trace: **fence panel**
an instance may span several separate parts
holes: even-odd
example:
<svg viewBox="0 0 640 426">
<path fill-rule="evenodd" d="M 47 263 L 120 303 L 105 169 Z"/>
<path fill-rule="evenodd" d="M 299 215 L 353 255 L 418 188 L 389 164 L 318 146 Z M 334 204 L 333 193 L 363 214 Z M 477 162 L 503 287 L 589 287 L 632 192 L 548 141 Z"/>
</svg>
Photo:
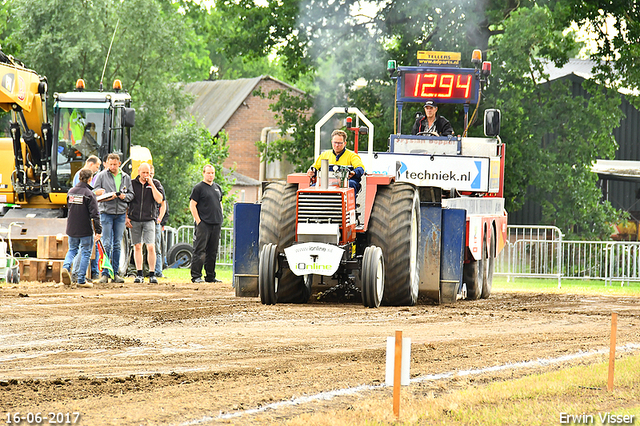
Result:
<svg viewBox="0 0 640 426">
<path fill-rule="evenodd" d="M 640 282 L 640 242 L 582 241 L 563 241 L 563 235 L 557 227 L 547 226 L 517 226 L 508 226 L 507 240 L 503 250 L 496 259 L 495 275 L 506 275 L 509 279 L 517 277 L 557 278 L 559 288 L 563 279 L 603 279 L 607 285 L 619 281 L 623 285 L 632 281 Z M 222 228 L 217 261 L 218 265 L 232 265 L 233 241 L 233 228 Z M 194 226 L 182 226 L 168 234 L 173 237 L 173 243 L 193 243 Z"/>
<path fill-rule="evenodd" d="M 216 263 L 218 265 L 232 265 L 233 241 L 233 228 L 222 228 L 221 233 L 219 246 Z M 193 244 L 194 226 L 189 225 L 185 225 L 179 227 L 174 234 L 174 244 L 179 243 L 184 243 Z"/>
<path fill-rule="evenodd" d="M 640 264 L 639 260 L 640 252 L 640 242 L 608 242 L 607 247 L 608 255 L 606 259 L 606 270 L 607 274 L 605 280 L 605 284 L 612 284 L 613 281 L 620 281 L 623 287 L 625 281 L 630 284 L 631 281 L 640 281 Z"/>
<path fill-rule="evenodd" d="M 496 260 L 496 268 L 495 273 L 499 275 L 507 275 L 508 280 L 512 277 L 542 277 L 557 278 L 559 287 L 561 282 L 562 244 L 562 234 L 559 228 L 551 226 L 535 226 L 517 225 L 508 227 L 506 245 Z"/>
<path fill-rule="evenodd" d="M 572 278 L 589 279 L 605 279 L 607 273 L 606 269 L 607 255 L 607 242 L 601 241 L 563 241 L 563 248 L 562 277 L 570 279 Z"/>
<path fill-rule="evenodd" d="M 562 234 L 557 227 L 509 226 L 506 244 L 504 249 L 497 259 L 495 273 L 509 277 L 517 277 L 557 278 L 559 288 L 563 279 L 603 279 L 607 285 L 619 280 L 622 284 L 640 280 L 640 242 L 582 241 L 563 241 Z"/>
</svg>

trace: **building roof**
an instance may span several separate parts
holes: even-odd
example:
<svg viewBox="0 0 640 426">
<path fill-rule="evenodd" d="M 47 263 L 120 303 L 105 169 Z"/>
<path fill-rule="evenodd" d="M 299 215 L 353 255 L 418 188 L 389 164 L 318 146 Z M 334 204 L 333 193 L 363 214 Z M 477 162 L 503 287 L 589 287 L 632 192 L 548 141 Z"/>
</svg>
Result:
<svg viewBox="0 0 640 426">
<path fill-rule="evenodd" d="M 230 169 L 223 167 L 223 174 L 228 177 L 235 178 L 235 183 L 232 185 L 243 186 L 257 186 L 262 185 L 260 181 L 241 174 L 235 171 L 231 173 Z"/>
<path fill-rule="evenodd" d="M 224 80 L 202 81 L 185 84 L 185 90 L 193 94 L 196 98 L 189 111 L 195 116 L 208 128 L 212 135 L 217 135 L 218 133 L 242 104 L 258 85 L 263 80 L 273 80 L 290 89 L 300 93 L 305 93 L 298 89 L 274 78 L 267 75 L 263 75 L 253 78 L 245 78 L 234 80 Z"/>
<path fill-rule="evenodd" d="M 591 171 L 598 174 L 598 178 L 605 180 L 615 180 L 636 182 L 640 182 L 640 161 L 612 160 L 608 160 L 598 159 L 592 167 Z"/>
<path fill-rule="evenodd" d="M 592 71 L 596 64 L 593 60 L 581 59 L 572 58 L 561 68 L 556 67 L 553 62 L 545 62 L 545 71 L 549 76 L 549 81 L 552 81 L 573 74 L 586 79 L 590 79 L 594 76 Z"/>
<path fill-rule="evenodd" d="M 549 61 L 543 61 L 544 65 L 545 73 L 549 75 L 549 81 L 553 81 L 567 76 L 574 75 L 584 79 L 592 79 L 594 75 L 593 70 L 596 65 L 596 62 L 588 59 L 583 59 L 571 58 L 565 65 L 560 68 L 556 67 L 554 63 Z M 625 88 L 619 88 L 617 92 L 627 95 L 638 95 L 638 93 L 632 90 Z"/>
</svg>

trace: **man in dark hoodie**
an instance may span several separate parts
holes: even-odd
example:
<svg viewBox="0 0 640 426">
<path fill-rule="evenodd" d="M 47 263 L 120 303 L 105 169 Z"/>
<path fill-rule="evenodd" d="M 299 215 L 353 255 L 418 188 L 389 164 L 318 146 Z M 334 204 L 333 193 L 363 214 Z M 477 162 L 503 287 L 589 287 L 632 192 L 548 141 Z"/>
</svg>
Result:
<svg viewBox="0 0 640 426">
<path fill-rule="evenodd" d="M 147 260 L 149 268 L 149 282 L 154 284 L 158 282 L 154 272 L 156 260 L 155 247 L 155 227 L 160 205 L 164 198 L 164 190 L 159 181 L 151 178 L 150 173 L 150 165 L 142 162 L 138 168 L 138 174 L 137 178 L 132 180 L 132 188 L 135 196 L 129 205 L 127 216 L 131 223 L 131 228 L 132 242 L 134 245 L 134 259 L 137 271 L 137 275 L 133 282 L 138 283 L 143 283 L 143 261 L 142 244 L 144 243 L 147 248 Z"/>
<path fill-rule="evenodd" d="M 74 258 L 80 248 L 80 264 L 78 274 L 78 287 L 89 288 L 93 287 L 92 283 L 85 278 L 94 242 L 101 238 L 102 229 L 96 196 L 93 192 L 89 182 L 93 174 L 90 169 L 81 169 L 79 176 L 79 183 L 69 191 L 67 195 L 68 215 L 66 232 L 69 237 L 69 248 L 63 264 L 62 279 L 64 284 L 71 285 L 71 277 L 70 268 Z"/>
</svg>

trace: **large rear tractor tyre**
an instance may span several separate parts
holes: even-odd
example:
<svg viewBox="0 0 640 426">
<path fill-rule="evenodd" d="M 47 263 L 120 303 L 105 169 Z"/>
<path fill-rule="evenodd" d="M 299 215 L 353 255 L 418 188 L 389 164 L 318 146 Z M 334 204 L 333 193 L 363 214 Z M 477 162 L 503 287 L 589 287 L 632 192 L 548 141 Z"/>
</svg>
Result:
<svg viewBox="0 0 640 426">
<path fill-rule="evenodd" d="M 485 273 L 483 279 L 483 287 L 481 295 L 481 299 L 486 299 L 490 297 L 492 289 L 492 284 L 495 266 L 496 240 L 496 234 L 495 230 L 492 230 L 491 241 L 489 245 L 489 249 L 487 255 L 488 256 L 485 269 Z"/>
<path fill-rule="evenodd" d="M 419 285 L 419 271 L 421 264 L 417 256 L 420 225 L 420 204 L 417 190 L 410 184 L 397 182 L 387 186 L 379 186 L 376 195 L 369 223 L 369 244 L 374 245 L 381 248 L 384 259 L 385 271 L 383 305 L 410 306 L 417 302 Z"/>
<path fill-rule="evenodd" d="M 259 274 L 258 278 L 259 288 L 259 293 L 262 304 L 269 305 L 273 305 L 277 303 L 278 287 L 279 281 L 276 275 L 278 266 L 277 257 L 277 246 L 269 243 L 262 248 L 259 258 Z"/>
<path fill-rule="evenodd" d="M 477 300 L 481 298 L 484 286 L 484 277 L 486 274 L 486 265 L 488 264 L 487 255 L 487 248 L 486 237 L 482 244 L 482 252 L 481 259 L 477 260 L 473 259 L 463 267 L 463 279 L 467 286 L 467 299 L 472 300 Z"/>
<path fill-rule="evenodd" d="M 368 246 L 365 250 L 363 255 L 361 277 L 362 275 L 362 300 L 365 307 L 372 308 L 378 308 L 383 298 L 385 279 L 385 272 L 383 254 L 381 248 L 374 246 Z"/>
<path fill-rule="evenodd" d="M 260 251 L 267 244 L 271 243 L 277 247 L 277 252 L 281 253 L 286 248 L 292 245 L 295 240 L 296 210 L 296 199 L 297 185 L 278 182 L 272 182 L 265 189 L 262 200 L 260 220 L 259 243 Z M 303 277 L 296 276 L 289 268 L 284 268 L 281 272 L 278 285 L 277 303 L 307 303 L 310 294 L 304 284 Z"/>
</svg>

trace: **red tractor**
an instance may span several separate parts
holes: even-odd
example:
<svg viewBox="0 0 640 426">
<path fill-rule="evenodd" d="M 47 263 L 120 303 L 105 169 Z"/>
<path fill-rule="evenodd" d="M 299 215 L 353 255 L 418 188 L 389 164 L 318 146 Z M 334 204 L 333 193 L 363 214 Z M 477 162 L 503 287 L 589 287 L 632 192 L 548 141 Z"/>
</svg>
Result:
<svg viewBox="0 0 640 426">
<path fill-rule="evenodd" d="M 238 296 L 259 296 L 263 304 L 288 303 L 306 303 L 315 289 L 319 291 L 340 288 L 353 295 L 360 295 L 364 306 L 395 305 L 415 305 L 420 294 L 439 303 L 451 303 L 461 298 L 489 298 L 495 258 L 505 243 L 507 218 L 502 197 L 505 147 L 498 137 L 500 116 L 497 110 L 485 110 L 485 139 L 454 136 L 404 135 L 399 131 L 390 137 L 389 151 L 373 152 L 373 126 L 357 108 L 333 108 L 316 126 L 315 156 L 320 154 L 321 126 L 336 114 L 353 114 L 367 126 L 346 127 L 356 132 L 356 150 L 358 133 L 369 133 L 368 151 L 362 157 L 366 167 L 361 189 L 357 194 L 345 184 L 345 172 L 340 166 L 325 164 L 321 167 L 319 181 L 313 185 L 306 174 L 290 174 L 285 182 L 270 182 L 265 186 L 261 204 L 236 204 L 234 216 L 234 286 Z M 485 73 L 478 69 L 454 69 L 431 66 L 393 68 L 397 84 L 399 125 L 404 102 L 420 102 L 435 95 L 440 103 L 448 101 L 465 103 L 465 113 L 470 103 L 477 101 Z M 449 99 L 436 96 L 449 90 Z"/>
</svg>

